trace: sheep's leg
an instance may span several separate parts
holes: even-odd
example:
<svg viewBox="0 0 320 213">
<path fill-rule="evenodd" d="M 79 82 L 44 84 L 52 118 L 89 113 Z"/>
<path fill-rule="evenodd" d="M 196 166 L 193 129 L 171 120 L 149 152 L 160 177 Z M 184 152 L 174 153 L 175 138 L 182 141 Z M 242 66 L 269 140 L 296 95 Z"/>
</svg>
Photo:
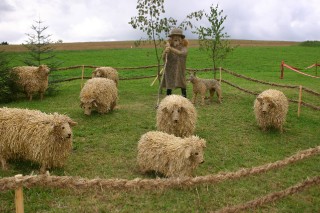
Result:
<svg viewBox="0 0 320 213">
<path fill-rule="evenodd" d="M 195 104 L 196 100 L 197 93 L 193 92 L 192 103 Z"/>
<path fill-rule="evenodd" d="M 46 165 L 44 164 L 42 164 L 40 170 L 40 174 L 45 174 L 46 170 Z"/>
<path fill-rule="evenodd" d="M 221 101 L 222 97 L 222 94 L 220 93 L 222 93 L 220 88 L 216 90 L 218 98 L 219 103 L 222 103 L 222 99 Z"/>
<path fill-rule="evenodd" d="M 40 95 L 40 99 L 42 102 L 43 98 L 43 93 L 41 91 Z"/>
<path fill-rule="evenodd" d="M 201 94 L 201 105 L 205 105 L 205 93 L 203 94 Z"/>
<path fill-rule="evenodd" d="M 213 102 L 213 98 L 215 91 L 215 89 L 211 89 L 210 91 L 209 89 L 210 95 L 210 102 Z"/>
<path fill-rule="evenodd" d="M 1 162 L 2 168 L 3 170 L 7 170 L 8 168 L 7 164 L 6 163 L 6 158 L 5 160 L 2 156 L 1 158 Z"/>
<path fill-rule="evenodd" d="M 32 94 L 28 94 L 29 97 L 29 101 L 32 101 Z"/>
</svg>

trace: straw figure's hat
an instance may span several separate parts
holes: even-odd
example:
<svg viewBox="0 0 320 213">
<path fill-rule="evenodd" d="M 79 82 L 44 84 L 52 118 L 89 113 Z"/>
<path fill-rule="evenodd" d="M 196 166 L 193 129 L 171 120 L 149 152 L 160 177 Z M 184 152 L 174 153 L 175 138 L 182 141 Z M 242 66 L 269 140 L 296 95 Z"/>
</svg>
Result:
<svg viewBox="0 0 320 213">
<path fill-rule="evenodd" d="M 173 28 L 170 33 L 168 37 L 171 37 L 176 35 L 181 36 L 184 40 L 185 36 L 184 34 L 183 36 L 183 31 L 181 29 L 177 28 Z"/>
</svg>

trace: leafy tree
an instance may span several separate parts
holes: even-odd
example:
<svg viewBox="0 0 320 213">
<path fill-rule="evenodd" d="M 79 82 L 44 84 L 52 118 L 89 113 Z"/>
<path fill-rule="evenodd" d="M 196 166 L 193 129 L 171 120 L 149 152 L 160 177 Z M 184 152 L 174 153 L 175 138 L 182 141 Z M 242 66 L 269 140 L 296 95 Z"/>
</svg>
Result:
<svg viewBox="0 0 320 213">
<path fill-rule="evenodd" d="M 160 72 L 161 53 L 160 47 L 162 50 L 164 43 L 164 36 L 167 36 L 171 28 L 177 24 L 177 20 L 171 17 L 167 18 L 162 16 L 165 12 L 164 5 L 164 0 L 138 0 L 136 8 L 138 11 L 138 15 L 134 17 L 131 17 L 131 21 L 129 23 L 134 29 L 138 29 L 147 34 L 147 39 L 140 39 L 135 45 L 139 45 L 143 42 L 149 42 L 153 44 L 156 58 L 158 66 L 158 76 Z"/>
<path fill-rule="evenodd" d="M 12 80 L 11 82 L 10 77 L 9 70 L 10 70 L 9 65 L 9 58 L 6 52 L 2 51 L 0 51 L 0 103 L 4 103 L 12 101 L 12 90 L 11 92 Z"/>
<path fill-rule="evenodd" d="M 227 16 L 223 16 L 223 10 L 218 10 L 218 3 L 215 7 L 211 5 L 209 14 L 205 13 L 203 14 L 206 18 L 210 26 L 206 27 L 202 26 L 196 27 L 194 33 L 198 35 L 200 50 L 206 51 L 211 59 L 213 64 L 214 74 L 214 78 L 216 78 L 216 69 L 220 64 L 228 55 L 230 53 L 234 50 L 234 47 L 231 47 L 229 39 L 228 41 L 229 35 L 223 30 L 225 29 L 223 25 L 225 20 L 226 20 Z"/>
</svg>

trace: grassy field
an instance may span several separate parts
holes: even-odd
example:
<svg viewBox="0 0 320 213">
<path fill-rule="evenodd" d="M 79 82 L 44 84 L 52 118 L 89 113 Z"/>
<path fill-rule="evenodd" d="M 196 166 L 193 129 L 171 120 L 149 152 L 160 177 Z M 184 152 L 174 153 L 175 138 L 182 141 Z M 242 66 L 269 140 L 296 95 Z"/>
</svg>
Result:
<svg viewBox="0 0 320 213">
<path fill-rule="evenodd" d="M 118 110 L 106 115 L 100 115 L 96 113 L 89 117 L 85 116 L 79 106 L 79 97 L 81 80 L 59 83 L 59 92 L 40 101 L 37 96 L 31 103 L 24 99 L 1 106 L 37 109 L 49 113 L 54 112 L 65 113 L 79 123 L 74 129 L 74 148 L 64 168 L 51 170 L 51 175 L 64 175 L 88 178 L 155 178 L 138 173 L 136 161 L 137 142 L 142 134 L 155 129 L 155 108 L 158 86 L 149 87 L 152 79 L 119 81 L 119 99 Z M 243 203 L 269 193 L 282 190 L 308 178 L 320 175 L 319 155 L 285 167 L 265 173 L 231 181 L 226 181 L 212 185 L 202 185 L 186 189 L 175 189 L 155 191 L 121 191 L 91 190 L 87 191 L 77 190 L 42 188 L 24 189 L 25 205 L 25 212 L 210 212 L 224 207 Z M 236 171 L 242 168 L 254 167 L 284 159 L 302 150 L 320 145 L 320 112 L 302 106 L 301 116 L 297 118 L 297 104 L 290 104 L 283 135 L 276 131 L 263 132 L 257 127 L 253 112 L 253 102 L 255 98 L 223 83 L 223 104 L 215 102 L 204 106 L 196 105 L 198 116 L 196 134 L 207 140 L 207 147 L 205 151 L 205 162 L 196 170 L 195 175 L 199 176 L 221 172 Z M 279 79 L 281 60 L 292 66 L 304 68 L 319 60 L 320 48 L 293 46 L 241 46 L 224 62 L 223 67 L 246 76 L 272 82 L 293 85 L 301 85 L 320 92 L 319 80 L 299 75 L 289 70 L 285 70 L 284 79 Z M 64 62 L 62 66 L 87 65 L 123 67 L 131 67 L 151 65 L 155 64 L 153 50 L 147 48 L 75 50 L 57 51 L 57 57 Z M 320 212 L 320 185 L 276 202 L 266 205 L 254 211 L 263 212 Z M 9 177 L 18 174 L 29 175 L 33 170 L 36 174 L 39 166 L 28 162 L 11 161 L 9 171 L 0 171 L 0 177 Z M 195 48 L 189 48 L 187 67 L 194 68 L 204 68 L 212 66 L 206 55 Z M 252 91 L 260 92 L 271 87 L 239 79 L 223 72 L 222 78 Z M 14 203 L 14 191 L 0 192 L 0 212 L 13 212 L 15 208 Z M 119 70 L 120 77 L 155 75 L 155 69 L 138 70 Z M 61 77 L 80 77 L 81 69 L 54 72 Z M 22 65 L 20 60 L 25 53 L 21 52 L 9 52 L 12 56 L 12 66 Z M 304 93 L 303 100 L 320 107 L 320 98 Z M 298 90 L 279 88 L 291 99 L 298 100 Z M 212 77 L 213 73 L 199 73 L 198 76 L 207 78 Z M 188 84 L 188 99 L 192 96 L 192 86 Z M 90 77 L 91 69 L 85 69 L 85 75 Z M 305 71 L 315 76 L 315 69 Z M 179 89 L 173 92 L 180 95 Z"/>
</svg>

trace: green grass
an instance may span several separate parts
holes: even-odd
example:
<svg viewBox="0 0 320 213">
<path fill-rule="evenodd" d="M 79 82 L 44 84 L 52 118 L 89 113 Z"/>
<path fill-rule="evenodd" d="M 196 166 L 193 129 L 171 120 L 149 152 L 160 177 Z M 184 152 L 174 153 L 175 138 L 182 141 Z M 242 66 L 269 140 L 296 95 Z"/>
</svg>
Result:
<svg viewBox="0 0 320 213">
<path fill-rule="evenodd" d="M 133 179 L 137 177 L 144 178 L 153 178 L 139 173 L 136 166 L 137 142 L 142 134 L 155 129 L 155 108 L 158 86 L 149 87 L 152 79 L 119 81 L 119 108 L 110 114 L 102 115 L 95 113 L 89 117 L 85 116 L 79 106 L 80 80 L 60 83 L 60 92 L 52 96 L 47 96 L 40 102 L 36 96 L 34 101 L 29 102 L 24 99 L 1 106 L 37 109 L 46 112 L 65 113 L 79 123 L 74 129 L 74 148 L 64 168 L 51 170 L 51 175 L 61 175 L 78 176 L 86 178 L 118 178 Z M 282 190 L 304 180 L 308 177 L 318 176 L 320 172 L 319 155 L 292 165 L 265 173 L 237 180 L 227 181 L 212 185 L 203 185 L 186 189 L 175 189 L 155 191 L 82 191 L 63 189 L 33 188 L 24 190 L 25 212 L 205 212 L 217 210 L 223 207 L 242 203 L 275 191 Z M 197 105 L 198 117 L 196 134 L 207 140 L 207 147 L 205 151 L 205 163 L 199 166 L 195 173 L 198 176 L 217 173 L 223 171 L 236 171 L 241 168 L 258 166 L 279 160 L 292 155 L 301 150 L 320 145 L 320 112 L 302 106 L 301 116 L 297 118 L 297 104 L 290 104 L 283 135 L 276 131 L 264 132 L 260 131 L 256 124 L 253 112 L 253 102 L 255 97 L 223 84 L 223 101 L 221 105 L 216 102 L 210 105 L 201 106 Z M 297 46 L 289 47 L 240 47 L 222 64 L 225 68 L 250 77 L 272 82 L 294 85 L 302 85 L 320 92 L 319 80 L 299 75 L 289 70 L 285 70 L 284 79 L 279 79 L 281 59 L 294 67 L 307 67 L 319 59 L 320 49 Z M 57 54 L 65 63 L 61 66 L 86 65 L 102 65 L 118 67 L 135 67 L 155 64 L 152 49 L 115 49 L 114 50 L 62 51 Z M 320 187 L 317 186 L 294 195 L 259 208 L 258 212 L 320 212 Z M 12 161 L 10 171 L 0 171 L 0 177 L 7 177 L 19 174 L 29 175 L 33 170 L 37 172 L 38 166 L 28 162 Z M 198 68 L 210 67 L 211 65 L 205 54 L 196 49 L 189 49 L 187 67 Z M 240 86 L 255 91 L 260 92 L 270 87 L 234 77 L 223 72 L 223 78 Z M 0 192 L 0 212 L 14 212 L 14 191 Z M 119 71 L 121 77 L 153 75 L 156 69 Z M 64 77 L 75 77 L 81 75 L 81 69 L 58 72 Z M 320 98 L 304 93 L 303 100 L 319 106 Z M 290 98 L 298 100 L 298 90 L 280 88 Z M 18 59 L 22 53 L 11 53 L 16 60 L 11 61 L 13 65 L 21 65 Z M 199 73 L 199 77 L 212 77 L 212 73 Z M 192 96 L 192 87 L 188 84 L 188 98 Z M 315 76 L 315 70 L 311 69 L 306 72 Z M 91 69 L 86 69 L 86 75 L 90 77 Z M 173 92 L 179 94 L 179 89 Z"/>
</svg>

